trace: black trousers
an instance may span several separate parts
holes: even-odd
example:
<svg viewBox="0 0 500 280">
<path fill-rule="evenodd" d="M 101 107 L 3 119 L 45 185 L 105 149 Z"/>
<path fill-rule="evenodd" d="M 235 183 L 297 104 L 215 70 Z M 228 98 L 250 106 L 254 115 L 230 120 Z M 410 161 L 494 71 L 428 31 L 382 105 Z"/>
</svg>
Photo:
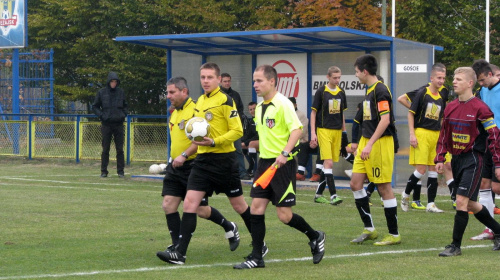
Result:
<svg viewBox="0 0 500 280">
<path fill-rule="evenodd" d="M 123 123 L 119 123 L 113 123 L 109 124 L 102 123 L 101 129 L 102 137 L 102 143 L 101 166 L 101 173 L 109 174 L 107 168 L 109 161 L 109 154 L 111 141 L 113 137 L 116 149 L 117 171 L 118 174 L 124 174 L 124 148 L 123 150 L 124 142 L 124 130 Z"/>
</svg>

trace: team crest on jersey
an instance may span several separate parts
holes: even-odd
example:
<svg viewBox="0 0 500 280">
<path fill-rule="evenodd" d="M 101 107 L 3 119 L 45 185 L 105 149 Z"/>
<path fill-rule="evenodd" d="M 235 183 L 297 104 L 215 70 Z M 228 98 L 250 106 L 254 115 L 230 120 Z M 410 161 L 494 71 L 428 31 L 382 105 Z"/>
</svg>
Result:
<svg viewBox="0 0 500 280">
<path fill-rule="evenodd" d="M 207 121 L 211 121 L 213 118 L 213 114 L 209 111 L 205 113 L 205 118 Z"/>
<path fill-rule="evenodd" d="M 364 102 L 363 100 L 363 120 L 371 120 L 372 118 L 371 114 L 370 101 L 365 100 Z"/>
<path fill-rule="evenodd" d="M 330 99 L 328 102 L 329 113 L 332 114 L 339 114 L 341 110 L 340 111 L 341 103 L 341 99 Z"/>
<path fill-rule="evenodd" d="M 179 127 L 182 131 L 185 127 L 186 120 L 182 119 L 179 123 Z"/>
<path fill-rule="evenodd" d="M 441 111 L 441 106 L 438 105 L 431 102 L 429 102 L 426 109 L 425 116 L 426 118 L 434 120 L 439 120 L 439 116 Z"/>
<path fill-rule="evenodd" d="M 266 126 L 269 128 L 273 128 L 275 125 L 275 119 L 266 119 Z"/>
</svg>

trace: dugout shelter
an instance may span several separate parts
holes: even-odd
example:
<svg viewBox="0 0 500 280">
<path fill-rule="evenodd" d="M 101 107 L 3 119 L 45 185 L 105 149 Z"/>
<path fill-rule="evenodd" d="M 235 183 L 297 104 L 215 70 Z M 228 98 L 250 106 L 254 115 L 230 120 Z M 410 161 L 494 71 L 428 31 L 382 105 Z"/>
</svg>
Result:
<svg viewBox="0 0 500 280">
<path fill-rule="evenodd" d="M 362 101 L 365 90 L 354 74 L 354 61 L 359 55 L 371 53 L 378 59 L 379 65 L 378 74 L 382 76 L 392 92 L 395 111 L 396 123 L 401 148 L 396 157 L 393 182 L 403 185 L 413 168 L 408 165 L 409 139 L 408 141 L 407 109 L 397 104 L 397 97 L 428 82 L 434 58 L 435 51 L 442 51 L 443 47 L 336 26 L 323 27 L 206 33 L 138 36 L 126 36 L 114 38 L 119 42 L 125 42 L 165 49 L 167 58 L 166 75 L 167 79 L 180 75 L 187 79 L 192 97 L 196 99 L 202 92 L 199 82 L 199 67 L 206 62 L 216 62 L 220 67 L 222 72 L 226 72 L 232 75 L 232 88 L 240 93 L 245 107 L 251 101 L 259 101 L 252 87 L 252 73 L 257 66 L 263 64 L 273 65 L 278 71 L 278 90 L 286 96 L 297 98 L 298 109 L 310 115 L 310 108 L 316 89 L 327 82 L 326 75 L 328 67 L 335 65 L 342 70 L 341 86 L 346 91 L 348 108 L 346 112 L 347 128 L 349 136 L 352 119 L 356 112 L 357 104 Z M 350 164 L 340 159 L 341 168 L 334 168 L 335 176 L 344 176 L 343 169 L 351 169 Z"/>
</svg>

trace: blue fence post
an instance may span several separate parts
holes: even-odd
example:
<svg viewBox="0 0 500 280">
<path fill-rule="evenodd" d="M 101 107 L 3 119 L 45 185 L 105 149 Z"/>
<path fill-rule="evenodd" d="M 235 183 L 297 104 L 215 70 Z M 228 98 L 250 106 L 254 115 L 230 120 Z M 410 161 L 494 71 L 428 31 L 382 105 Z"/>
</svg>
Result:
<svg viewBox="0 0 500 280">
<path fill-rule="evenodd" d="M 19 91 L 20 87 L 19 82 L 20 81 L 19 76 L 19 49 L 14 49 L 12 59 L 13 57 L 12 70 L 12 114 L 20 114 L 20 106 Z M 13 124 L 13 154 L 19 154 L 19 124 Z M 13 120 L 20 120 L 19 115 L 14 115 Z"/>
<path fill-rule="evenodd" d="M 126 164 L 129 165 L 130 165 L 130 154 L 131 150 L 130 135 L 131 120 L 131 116 L 129 114 L 127 117 L 127 124 L 126 129 L 127 133 L 126 137 L 127 141 L 126 140 L 127 145 L 126 150 L 127 148 L 127 155 Z"/>
<path fill-rule="evenodd" d="M 28 144 L 27 150 L 28 148 L 28 159 L 31 160 L 32 158 L 32 132 L 32 124 L 33 116 L 34 115 L 30 114 L 28 116 L 28 136 L 27 146 Z"/>
<path fill-rule="evenodd" d="M 76 133 L 75 138 L 76 150 L 75 148 L 76 156 L 75 154 L 76 159 L 76 163 L 79 163 L 80 161 L 79 159 L 80 155 L 80 151 L 79 147 L 80 143 L 80 122 L 81 118 L 80 115 L 77 115 L 76 122 Z"/>
</svg>

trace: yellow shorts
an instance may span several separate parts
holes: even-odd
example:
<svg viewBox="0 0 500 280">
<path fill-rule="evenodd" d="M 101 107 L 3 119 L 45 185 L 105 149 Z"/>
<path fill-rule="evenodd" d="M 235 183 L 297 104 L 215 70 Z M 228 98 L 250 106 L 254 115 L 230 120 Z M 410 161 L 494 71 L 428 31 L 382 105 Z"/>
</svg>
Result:
<svg viewBox="0 0 500 280">
<path fill-rule="evenodd" d="M 394 141 L 392 136 L 383 136 L 374 143 L 368 160 L 362 160 L 360 156 L 362 151 L 365 147 L 369 139 L 362 136 L 358 144 L 357 153 L 353 165 L 352 173 L 363 173 L 367 174 L 369 181 L 376 184 L 385 183 L 390 183 L 392 180 L 394 160 Z"/>
<path fill-rule="evenodd" d="M 439 136 L 440 131 L 435 131 L 422 128 L 415 128 L 415 135 L 419 145 L 415 148 L 410 145 L 409 164 L 412 165 L 422 165 L 433 166 L 435 165 L 434 160 L 436 156 L 436 149 L 437 143 Z"/>
<path fill-rule="evenodd" d="M 339 160 L 341 144 L 342 134 L 342 130 L 338 129 L 317 128 L 317 134 L 318 142 L 320 149 L 320 156 L 322 160 L 330 159 L 334 162 L 338 162 Z"/>
</svg>

